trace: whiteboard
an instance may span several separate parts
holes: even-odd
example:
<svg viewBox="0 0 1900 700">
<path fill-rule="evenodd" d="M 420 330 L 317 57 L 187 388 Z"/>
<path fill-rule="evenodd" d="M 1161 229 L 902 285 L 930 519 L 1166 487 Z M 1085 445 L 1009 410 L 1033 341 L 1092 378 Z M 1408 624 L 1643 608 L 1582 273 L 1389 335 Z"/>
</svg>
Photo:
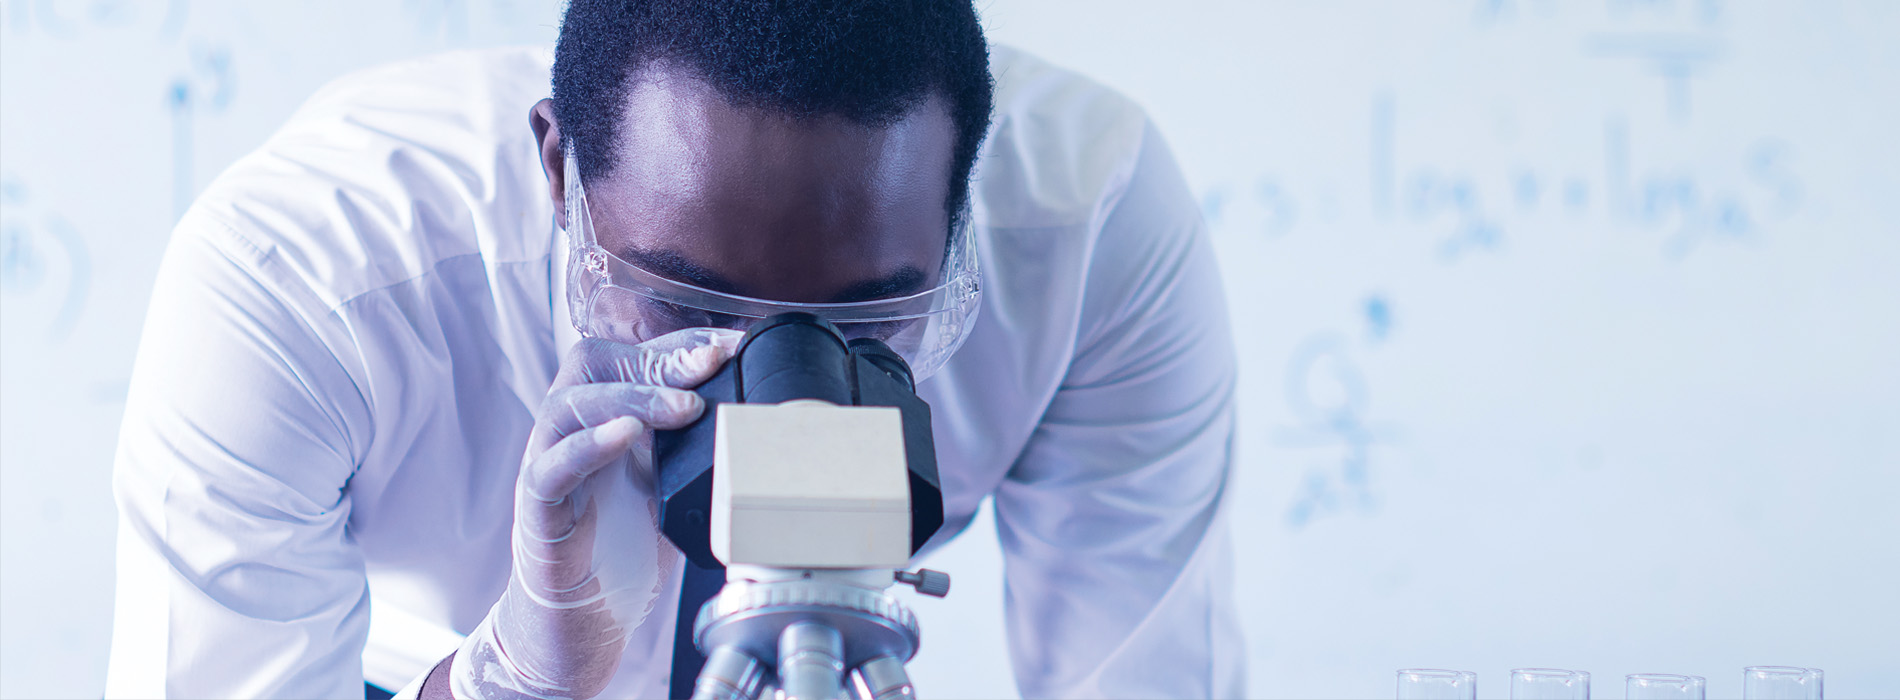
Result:
<svg viewBox="0 0 1900 700">
<path fill-rule="evenodd" d="M 1202 205 L 1221 256 L 1242 366 L 1232 520 L 1252 697 L 1391 697 L 1394 669 L 1422 666 L 1477 670 L 1484 696 L 1503 697 L 1509 668 L 1548 665 L 1592 671 L 1598 697 L 1621 697 L 1621 675 L 1646 670 L 1707 675 L 1711 697 L 1738 697 L 1742 665 L 1781 664 L 1826 668 L 1832 698 L 1900 696 L 1900 328 L 1900 2 L 1681 0 L 1449 0 L 1275 3 L 990 0 L 979 4 L 991 36 L 1092 76 L 1144 103 L 1171 142 Z M 111 449 L 144 304 L 170 224 L 201 185 L 264 138 L 318 85 L 348 70 L 455 47 L 552 42 L 560 8 L 547 0 L 431 0 L 276 3 L 0 1 L 0 365 L 0 611 L 0 697 L 96 696 L 102 690 L 111 601 Z M 930 563 L 957 576 L 950 599 L 917 601 L 926 645 L 912 671 L 926 697 L 1003 697 L 1014 693 L 1002 640 L 1000 562 L 986 517 Z"/>
</svg>

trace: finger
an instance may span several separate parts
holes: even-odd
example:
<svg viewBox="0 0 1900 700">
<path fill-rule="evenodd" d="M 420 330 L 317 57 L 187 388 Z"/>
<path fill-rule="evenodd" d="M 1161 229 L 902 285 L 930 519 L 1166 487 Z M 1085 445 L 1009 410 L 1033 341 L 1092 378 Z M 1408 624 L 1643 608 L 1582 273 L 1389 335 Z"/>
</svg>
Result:
<svg viewBox="0 0 1900 700">
<path fill-rule="evenodd" d="M 551 591 L 571 590 L 589 578 L 593 570 L 593 547 L 598 521 L 596 500 L 572 493 L 563 503 L 550 506 L 525 495 L 517 499 L 517 532 L 513 544 L 517 579 L 534 584 L 534 590 L 544 594 Z M 585 502 L 574 503 L 577 497 Z"/>
<path fill-rule="evenodd" d="M 571 350 L 555 383 L 556 387 L 598 382 L 629 382 L 687 388 L 695 386 L 711 377 L 735 351 L 742 333 L 725 329 L 696 328 L 677 331 L 638 345 L 631 345 L 598 339 L 584 339 Z"/>
<path fill-rule="evenodd" d="M 737 348 L 739 342 L 744 336 L 744 332 L 736 329 L 702 327 L 683 329 L 659 336 L 640 345 L 663 351 L 693 348 L 709 344 L 719 346 L 729 354 Z"/>
<path fill-rule="evenodd" d="M 636 346 L 642 351 L 636 354 L 620 353 L 612 359 L 610 376 L 622 377 L 616 380 L 666 385 L 683 388 L 695 386 L 709 378 L 732 356 L 743 333 L 735 330 L 712 328 L 690 328 L 669 333 Z"/>
<path fill-rule="evenodd" d="M 615 419 L 630 416 L 639 419 L 651 429 L 676 429 L 688 425 L 702 413 L 704 403 L 700 396 L 688 390 L 621 382 L 577 385 L 550 392 L 537 414 L 538 427 L 545 426 L 549 437 L 559 439 L 585 429 L 604 425 Z"/>
<path fill-rule="evenodd" d="M 646 431 L 646 426 L 636 417 L 621 417 L 598 427 L 581 430 L 561 440 L 551 448 L 530 461 L 523 477 L 522 487 L 528 496 L 541 504 L 556 507 L 589 476 L 627 454 L 636 439 Z"/>
</svg>

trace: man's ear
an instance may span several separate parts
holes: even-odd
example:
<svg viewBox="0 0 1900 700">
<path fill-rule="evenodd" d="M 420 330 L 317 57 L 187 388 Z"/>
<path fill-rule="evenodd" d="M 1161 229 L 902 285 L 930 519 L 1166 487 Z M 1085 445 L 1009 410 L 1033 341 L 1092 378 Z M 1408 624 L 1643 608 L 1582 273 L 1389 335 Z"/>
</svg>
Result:
<svg viewBox="0 0 1900 700">
<path fill-rule="evenodd" d="M 549 188 L 549 192 L 557 222 L 563 229 L 567 228 L 565 201 L 565 165 L 561 131 L 555 118 L 552 100 L 544 98 L 531 107 L 529 116 L 530 126 L 535 136 L 539 150 L 540 159 Z"/>
</svg>

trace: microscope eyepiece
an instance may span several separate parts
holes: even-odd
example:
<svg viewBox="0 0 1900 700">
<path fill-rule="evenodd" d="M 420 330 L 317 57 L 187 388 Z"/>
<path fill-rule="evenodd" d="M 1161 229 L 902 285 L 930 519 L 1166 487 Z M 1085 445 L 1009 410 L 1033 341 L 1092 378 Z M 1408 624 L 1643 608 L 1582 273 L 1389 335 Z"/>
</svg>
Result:
<svg viewBox="0 0 1900 700">
<path fill-rule="evenodd" d="M 848 361 L 851 353 L 836 326 L 812 314 L 788 313 L 764 319 L 750 328 L 740 344 L 734 362 L 741 403 L 779 403 L 803 399 L 817 399 L 840 405 L 852 405 L 852 391 Z"/>
</svg>

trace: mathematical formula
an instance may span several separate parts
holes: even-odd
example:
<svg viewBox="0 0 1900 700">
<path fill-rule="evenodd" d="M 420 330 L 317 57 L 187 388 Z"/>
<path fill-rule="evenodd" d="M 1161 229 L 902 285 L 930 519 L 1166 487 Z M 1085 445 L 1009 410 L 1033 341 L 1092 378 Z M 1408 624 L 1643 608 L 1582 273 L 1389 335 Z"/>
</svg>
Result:
<svg viewBox="0 0 1900 700">
<path fill-rule="evenodd" d="M 1653 234 L 1657 251 L 1672 259 L 1682 259 L 1704 244 L 1747 239 L 1797 215 L 1806 196 L 1793 145 L 1776 137 L 1762 137 L 1737 149 L 1725 162 L 1698 165 L 1647 162 L 1635 148 L 1630 120 L 1620 116 L 1605 117 L 1599 132 L 1580 136 L 1596 141 L 1601 166 L 1589 169 L 1529 163 L 1487 171 L 1408 157 L 1395 128 L 1401 112 L 1391 95 L 1379 95 L 1369 105 L 1368 159 L 1359 191 L 1279 174 L 1263 174 L 1248 180 L 1219 182 L 1202 192 L 1203 213 L 1216 234 L 1278 238 L 1307 229 L 1317 233 L 1333 230 L 1344 217 L 1342 201 L 1363 201 L 1376 222 L 1420 227 L 1436 235 L 1435 254 L 1448 263 L 1468 254 L 1500 251 L 1515 232 L 1548 229 L 1543 223 L 1565 220 L 1594 226 L 1631 228 Z"/>
</svg>

